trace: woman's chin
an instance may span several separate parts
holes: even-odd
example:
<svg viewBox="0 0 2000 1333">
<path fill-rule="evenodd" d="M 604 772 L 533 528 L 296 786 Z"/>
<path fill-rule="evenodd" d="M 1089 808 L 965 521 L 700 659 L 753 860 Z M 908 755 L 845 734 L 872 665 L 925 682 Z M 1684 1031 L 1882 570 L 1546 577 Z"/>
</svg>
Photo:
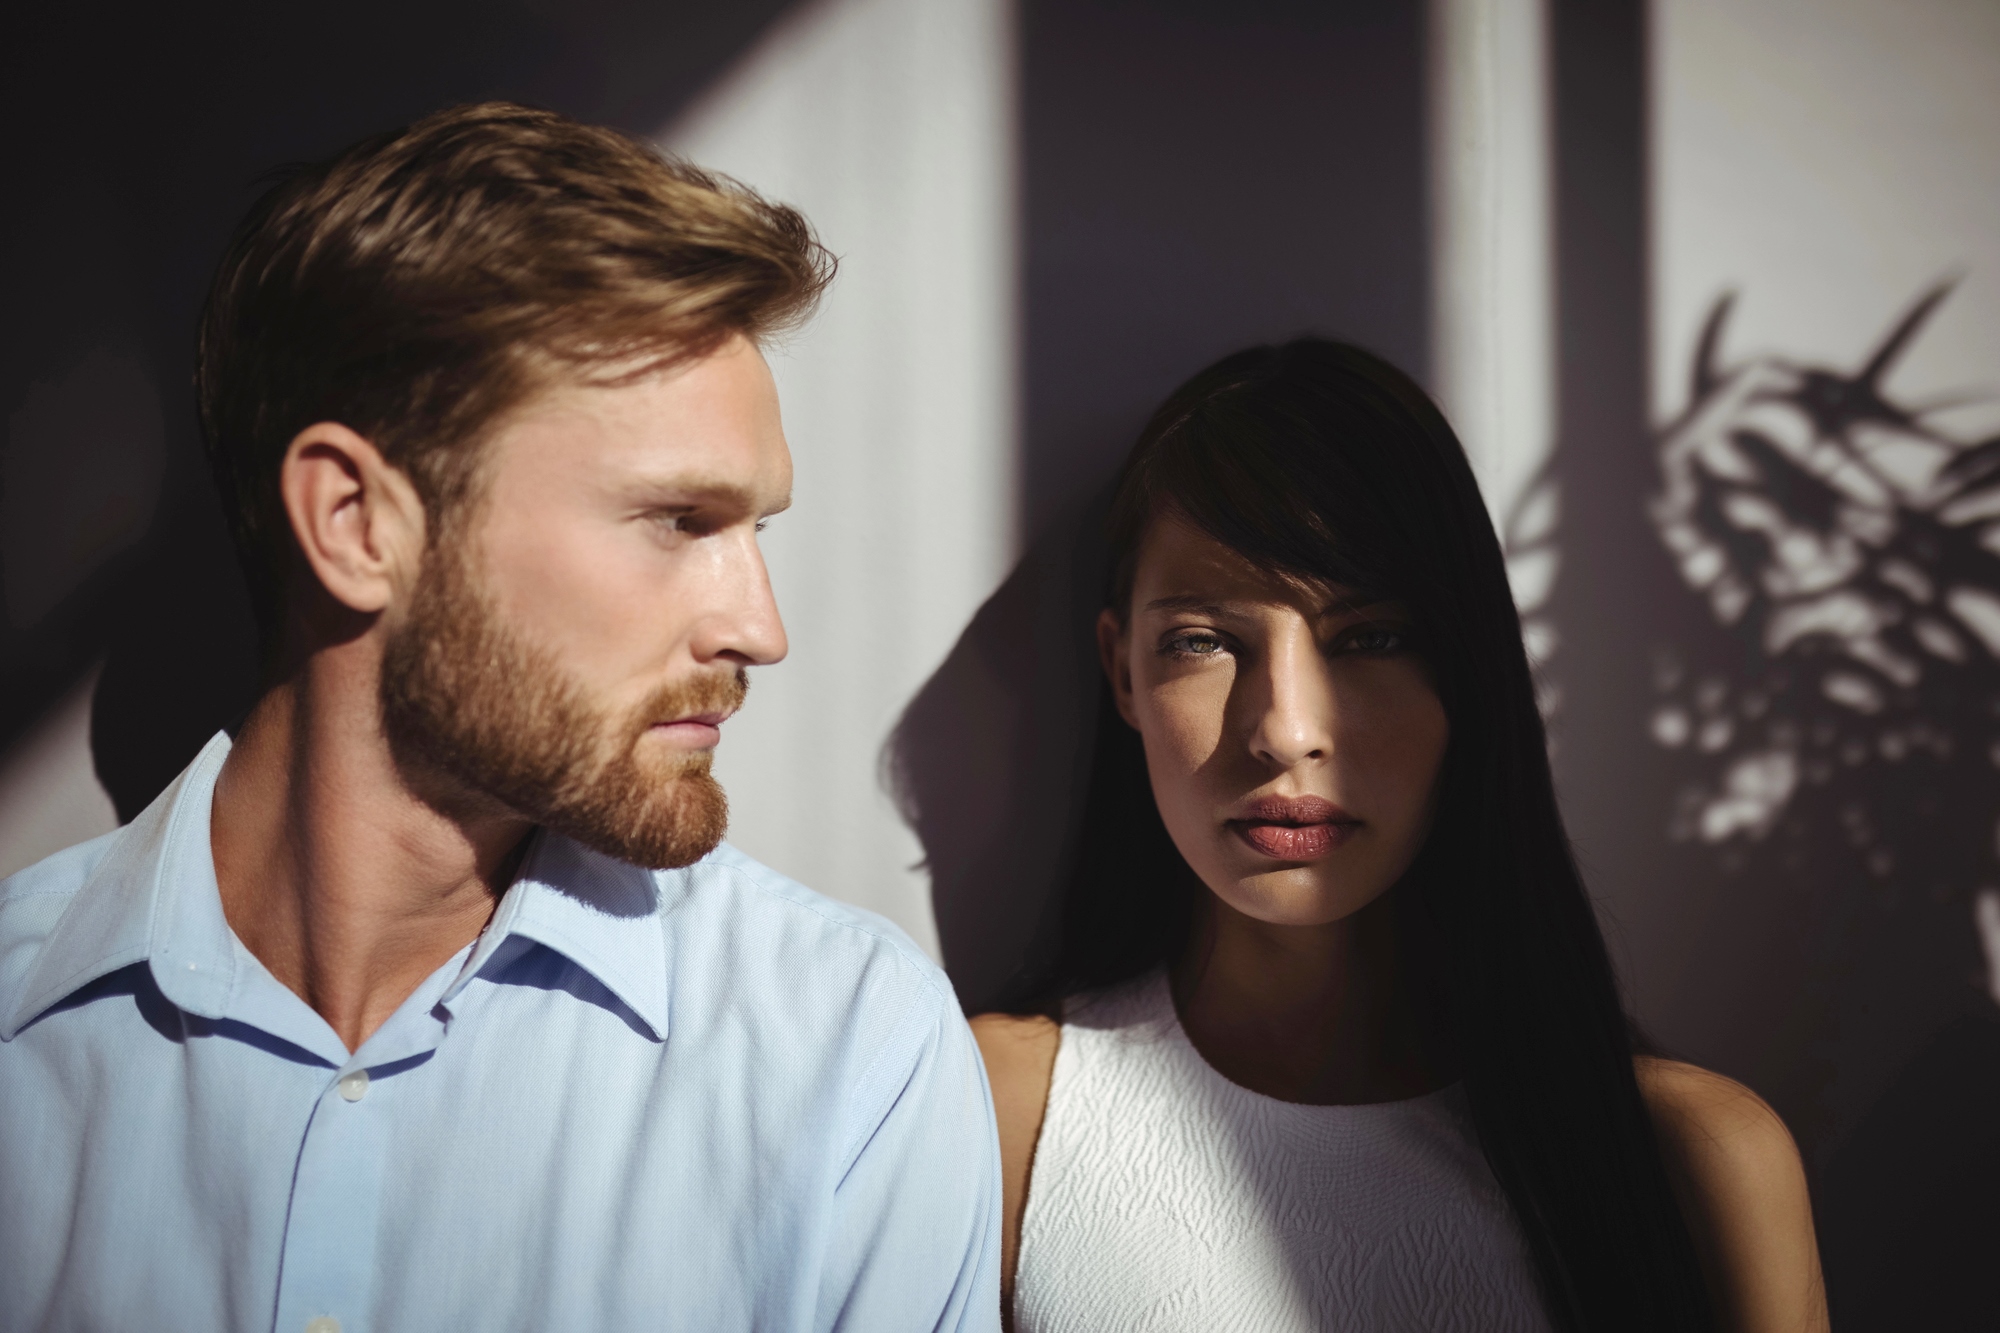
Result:
<svg viewBox="0 0 2000 1333">
<path fill-rule="evenodd" d="M 1233 877 L 1226 892 L 1211 889 L 1221 901 L 1241 915 L 1274 927 L 1321 927 L 1345 919 L 1377 899 L 1387 885 L 1356 884 L 1350 876 L 1331 877 L 1320 866 L 1294 866 L 1252 871 Z"/>
</svg>

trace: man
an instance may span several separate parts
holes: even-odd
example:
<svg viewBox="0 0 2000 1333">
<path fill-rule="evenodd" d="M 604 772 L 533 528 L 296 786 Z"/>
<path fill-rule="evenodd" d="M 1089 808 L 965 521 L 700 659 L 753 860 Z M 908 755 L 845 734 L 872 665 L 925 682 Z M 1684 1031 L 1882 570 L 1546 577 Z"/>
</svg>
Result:
<svg viewBox="0 0 2000 1333">
<path fill-rule="evenodd" d="M 202 324 L 199 391 L 211 458 L 253 590 L 271 683 L 232 741 L 221 734 L 135 822 L 0 884 L 0 1328 L 231 1330 L 995 1329 L 999 1175 L 984 1076 L 945 979 L 889 924 L 814 895 L 719 843 L 727 811 L 709 757 L 755 666 L 787 650 L 755 532 L 789 501 L 790 461 L 759 339 L 806 316 L 832 267 L 800 216 L 612 133 L 513 105 L 448 110 L 289 176 L 252 210 L 220 268 Z"/>
</svg>

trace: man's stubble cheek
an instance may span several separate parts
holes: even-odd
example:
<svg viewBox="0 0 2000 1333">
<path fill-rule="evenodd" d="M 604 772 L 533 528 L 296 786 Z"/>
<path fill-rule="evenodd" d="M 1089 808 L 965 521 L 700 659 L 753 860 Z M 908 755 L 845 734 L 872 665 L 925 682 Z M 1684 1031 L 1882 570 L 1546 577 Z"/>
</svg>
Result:
<svg viewBox="0 0 2000 1333">
<path fill-rule="evenodd" d="M 546 649 L 539 649 L 506 622 L 455 544 L 435 547 L 420 576 L 407 620 L 392 634 L 383 663 L 383 719 L 399 764 L 435 769 L 526 817 L 618 859 L 655 868 L 685 865 L 713 850 L 727 828 L 727 800 L 711 771 L 710 752 L 658 752 L 647 736 L 654 724 L 713 711 L 731 712 L 742 703 L 748 681 L 741 669 L 705 674 L 659 687 L 634 709 L 616 709 L 595 698 Z"/>
</svg>

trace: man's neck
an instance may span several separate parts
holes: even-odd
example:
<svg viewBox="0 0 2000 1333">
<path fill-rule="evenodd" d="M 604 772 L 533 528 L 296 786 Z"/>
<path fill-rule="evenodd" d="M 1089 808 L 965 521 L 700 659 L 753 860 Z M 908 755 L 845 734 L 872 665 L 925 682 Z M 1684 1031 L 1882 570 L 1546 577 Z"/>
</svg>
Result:
<svg viewBox="0 0 2000 1333">
<path fill-rule="evenodd" d="M 352 660 L 361 643 L 321 653 L 261 699 L 242 727 L 217 782 L 212 814 L 212 850 L 224 913 L 234 933 L 268 970 L 324 1018 L 350 1051 L 358 1049 L 431 973 L 478 936 L 510 879 L 529 830 L 525 821 L 499 810 L 446 814 L 414 793 L 389 752 L 375 700 L 373 662 Z"/>
</svg>

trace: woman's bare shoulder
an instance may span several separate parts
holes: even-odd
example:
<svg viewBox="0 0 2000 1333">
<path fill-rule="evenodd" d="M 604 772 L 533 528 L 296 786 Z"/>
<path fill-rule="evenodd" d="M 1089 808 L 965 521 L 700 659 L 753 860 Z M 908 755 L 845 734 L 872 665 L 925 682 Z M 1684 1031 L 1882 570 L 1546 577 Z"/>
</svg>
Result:
<svg viewBox="0 0 2000 1333">
<path fill-rule="evenodd" d="M 1047 1017 L 988 1013 L 973 1018 L 970 1024 L 986 1066 L 1005 1145 L 1011 1122 L 1027 1121 L 1031 1131 L 1038 1127 L 1046 1102 L 1060 1036 L 1060 1026 Z"/>
<path fill-rule="evenodd" d="M 1720 1074 L 1680 1061 L 1644 1057 L 1636 1063 L 1640 1086 L 1656 1125 L 1670 1153 L 1670 1160 L 1710 1205 L 1756 1209 L 1805 1204 L 1805 1175 L 1797 1147 L 1781 1117 L 1748 1086 Z"/>
<path fill-rule="evenodd" d="M 973 1018 L 970 1024 L 986 1065 L 995 1108 L 1003 1175 L 1002 1306 L 1006 1327 L 1011 1329 L 1012 1296 L 1021 1227 L 1035 1150 L 1045 1113 L 1061 1034 L 1060 1025 L 1046 1017 L 988 1013 Z"/>
<path fill-rule="evenodd" d="M 1661 1131 L 1698 1147 L 1706 1155 L 1715 1155 L 1740 1168 L 1766 1170 L 1799 1160 L 1790 1132 L 1775 1111 L 1749 1087 L 1725 1076 L 1682 1061 L 1641 1057 L 1635 1067 L 1648 1106 Z"/>
<path fill-rule="evenodd" d="M 1642 1057 L 1635 1067 L 1676 1190 L 1722 1310 L 1724 1328 L 1743 1330 L 1810 1330 L 1826 1328 L 1826 1311 L 1804 1166 L 1791 1134 L 1778 1114 L 1751 1089 L 1728 1077 L 1679 1061 Z"/>
<path fill-rule="evenodd" d="M 970 1025 L 984 1050 L 989 1041 L 997 1041 L 1007 1053 L 1019 1054 L 1022 1048 L 1046 1044 L 1053 1048 L 1059 1037 L 1059 1025 L 1051 1018 L 1041 1015 L 1021 1015 L 1002 1013 L 985 1013 L 971 1018 Z"/>
</svg>

